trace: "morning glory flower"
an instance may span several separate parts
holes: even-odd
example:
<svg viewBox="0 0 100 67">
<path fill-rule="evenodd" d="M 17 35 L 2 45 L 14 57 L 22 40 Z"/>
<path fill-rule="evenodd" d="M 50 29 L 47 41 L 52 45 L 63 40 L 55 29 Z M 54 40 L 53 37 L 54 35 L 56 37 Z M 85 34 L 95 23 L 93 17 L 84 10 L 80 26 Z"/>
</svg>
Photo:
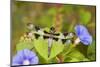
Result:
<svg viewBox="0 0 100 67">
<path fill-rule="evenodd" d="M 76 34 L 78 37 L 78 39 L 77 40 L 82 42 L 84 45 L 88 45 L 92 43 L 92 37 L 89 33 L 87 29 L 87 28 L 82 25 L 77 25 L 76 27 L 75 25 L 75 30 Z"/>
<path fill-rule="evenodd" d="M 35 53 L 34 52 L 29 50 L 30 49 L 23 49 L 25 50 L 18 51 L 16 55 L 14 56 L 12 61 L 12 65 L 25 65 L 34 64 L 38 64 L 39 60 Z"/>
</svg>

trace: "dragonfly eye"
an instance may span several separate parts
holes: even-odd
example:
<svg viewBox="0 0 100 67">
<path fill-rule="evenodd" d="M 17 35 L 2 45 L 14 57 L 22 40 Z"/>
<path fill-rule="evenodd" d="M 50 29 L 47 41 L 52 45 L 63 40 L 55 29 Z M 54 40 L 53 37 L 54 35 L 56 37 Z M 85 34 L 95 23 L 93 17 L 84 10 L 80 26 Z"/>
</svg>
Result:
<svg viewBox="0 0 100 67">
<path fill-rule="evenodd" d="M 51 27 L 50 30 L 55 30 L 55 28 L 53 27 Z"/>
<path fill-rule="evenodd" d="M 50 30 L 50 32 L 54 33 L 55 32 L 55 28 L 53 27 L 51 27 Z"/>
</svg>

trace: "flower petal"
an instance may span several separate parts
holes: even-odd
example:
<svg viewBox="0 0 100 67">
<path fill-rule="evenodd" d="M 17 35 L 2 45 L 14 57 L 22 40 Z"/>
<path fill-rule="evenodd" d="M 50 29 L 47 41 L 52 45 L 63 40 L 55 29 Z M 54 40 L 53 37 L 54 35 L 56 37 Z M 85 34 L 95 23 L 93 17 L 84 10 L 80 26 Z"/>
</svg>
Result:
<svg viewBox="0 0 100 67">
<path fill-rule="evenodd" d="M 91 36 L 86 28 L 87 27 L 85 27 L 82 25 L 79 25 L 75 26 L 75 28 L 76 34 L 84 45 L 88 45 L 92 43 L 92 36 Z"/>
<path fill-rule="evenodd" d="M 37 55 L 33 52 L 27 49 L 24 49 L 23 51 L 24 59 L 30 59 L 36 56 Z"/>
<path fill-rule="evenodd" d="M 92 43 L 92 36 L 88 35 L 90 36 L 80 37 L 81 38 L 81 42 L 85 45 L 88 45 Z"/>
<path fill-rule="evenodd" d="M 32 58 L 30 62 L 32 64 L 38 64 L 39 60 L 37 56 L 33 58 Z"/>
<path fill-rule="evenodd" d="M 17 53 L 18 54 L 13 57 L 13 62 L 12 60 L 13 64 L 12 62 L 13 65 L 18 64 L 16 65 L 21 65 L 24 59 L 23 55 L 23 51 L 20 51 Z"/>
</svg>

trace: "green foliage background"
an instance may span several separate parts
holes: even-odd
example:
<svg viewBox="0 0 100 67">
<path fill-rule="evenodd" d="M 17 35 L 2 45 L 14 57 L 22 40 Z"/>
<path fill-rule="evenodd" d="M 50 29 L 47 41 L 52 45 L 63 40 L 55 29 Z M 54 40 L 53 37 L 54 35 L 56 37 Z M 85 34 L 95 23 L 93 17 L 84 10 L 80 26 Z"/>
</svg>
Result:
<svg viewBox="0 0 100 67">
<path fill-rule="evenodd" d="M 32 49 L 30 48 L 34 45 L 27 45 L 29 46 L 25 45 L 26 44 L 32 44 L 27 42 L 18 43 L 21 36 L 23 36 L 23 32 L 24 33 L 27 31 L 26 24 L 30 22 L 41 27 L 42 28 L 46 28 L 44 27 L 50 28 L 54 23 L 53 19 L 55 18 L 54 16 L 57 12 L 59 10 L 57 10 L 55 5 L 58 5 L 55 3 L 51 3 L 53 4 L 47 3 L 30 2 L 19 1 L 21 2 L 17 1 L 13 1 L 11 8 L 12 12 L 12 23 L 11 21 L 12 27 L 12 39 L 11 43 L 12 49 L 11 47 L 12 51 L 13 56 L 14 55 L 16 54 L 16 50 L 19 50 L 27 47 L 28 49 Z M 85 6 L 79 5 L 63 4 L 59 4 L 63 6 L 60 7 L 59 13 L 63 15 L 62 21 L 63 19 L 63 21 L 61 25 L 62 27 L 61 32 L 74 32 L 74 29 L 75 25 L 80 24 L 81 24 L 87 27 L 90 33 L 93 37 L 93 43 L 89 46 L 85 46 L 80 43 L 80 45 L 76 47 L 76 48 L 72 50 L 72 52 L 65 57 L 64 58 L 64 62 L 71 62 L 88 61 L 95 61 L 96 59 L 96 54 L 95 56 L 96 50 L 95 52 L 96 48 L 96 28 L 95 30 L 96 22 L 96 7 L 94 6 Z M 40 64 L 42 61 L 42 63 L 46 63 L 43 59 L 44 57 L 44 60 L 47 59 L 47 53 L 45 47 L 47 48 L 47 47 L 43 41 L 41 39 L 39 42 L 37 41 L 36 42 L 34 46 L 35 46 L 35 48 L 39 54 L 38 56 L 40 56 L 39 58 L 43 60 L 40 60 Z M 58 49 L 60 53 L 60 49 L 63 49 L 64 46 L 59 46 L 55 47 L 56 44 L 60 44 L 55 42 L 54 43 L 55 45 L 53 46 L 50 58 L 52 59 L 53 58 L 56 56 L 56 52 Z M 56 59 L 52 60 L 52 63 L 55 63 Z M 42 54 L 41 51 L 42 50 L 45 49 L 43 52 Z M 24 44 L 24 46 L 22 48 L 21 45 L 22 45 Z M 66 52 L 68 48 L 64 47 L 67 49 L 65 50 Z M 16 44 L 18 45 L 16 48 Z M 42 45 L 44 44 L 44 46 L 40 46 Z M 41 41 L 41 44 L 39 43 Z M 50 59 L 46 60 L 47 61 Z M 55 50 L 55 54 L 54 52 Z M 61 47 L 63 48 L 60 48 Z"/>
</svg>

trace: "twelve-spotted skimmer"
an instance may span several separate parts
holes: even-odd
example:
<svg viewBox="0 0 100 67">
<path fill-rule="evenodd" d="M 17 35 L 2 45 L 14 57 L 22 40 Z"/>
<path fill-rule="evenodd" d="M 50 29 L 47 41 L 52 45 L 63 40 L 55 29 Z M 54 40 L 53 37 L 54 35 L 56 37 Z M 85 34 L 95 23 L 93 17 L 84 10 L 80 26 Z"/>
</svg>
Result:
<svg viewBox="0 0 100 67">
<path fill-rule="evenodd" d="M 27 26 L 27 27 L 30 31 L 26 34 L 31 38 L 33 37 L 31 36 L 35 36 L 36 39 L 39 39 L 37 38 L 42 37 L 44 39 L 48 39 L 48 47 L 49 49 L 52 45 L 53 40 L 58 41 L 60 41 L 64 44 L 68 42 L 72 42 L 74 40 L 72 40 L 74 36 L 74 33 L 65 33 L 67 32 L 63 33 L 60 33 L 56 32 L 54 27 L 51 27 L 49 31 L 47 31 L 42 29 L 38 26 L 34 26 L 32 23 L 28 23 Z M 49 51 L 50 53 L 50 50 Z"/>
</svg>

